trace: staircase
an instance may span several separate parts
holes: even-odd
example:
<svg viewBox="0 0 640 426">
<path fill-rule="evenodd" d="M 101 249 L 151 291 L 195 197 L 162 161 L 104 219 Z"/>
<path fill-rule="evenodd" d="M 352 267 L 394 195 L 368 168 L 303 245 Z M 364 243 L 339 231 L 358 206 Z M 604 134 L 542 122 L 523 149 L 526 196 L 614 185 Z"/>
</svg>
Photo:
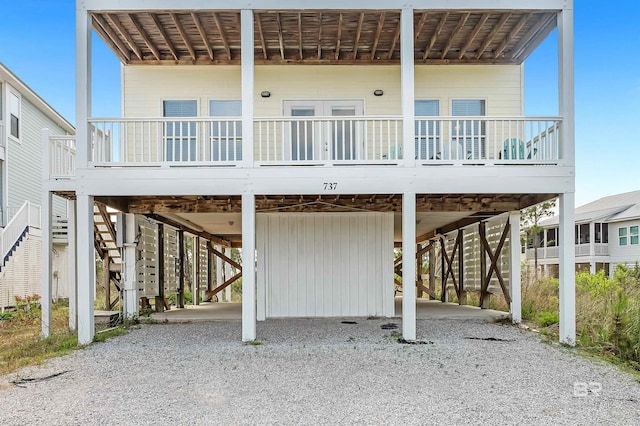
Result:
<svg viewBox="0 0 640 426">
<path fill-rule="evenodd" d="M 112 310 L 119 301 L 119 296 L 122 286 L 121 282 L 122 262 L 121 253 L 116 244 L 116 214 L 109 212 L 104 204 L 99 203 L 95 203 L 94 208 L 94 230 L 95 237 L 94 242 L 96 250 L 103 262 L 104 279 L 102 284 L 105 289 L 105 310 Z M 114 300 L 111 297 L 111 284 L 113 284 L 118 292 Z"/>
<path fill-rule="evenodd" d="M 41 229 L 40 206 L 33 204 L 29 202 L 25 202 L 21 208 L 16 213 L 9 222 L 6 227 L 0 229 L 0 272 L 5 267 L 20 244 L 27 235 L 31 229 Z"/>
</svg>

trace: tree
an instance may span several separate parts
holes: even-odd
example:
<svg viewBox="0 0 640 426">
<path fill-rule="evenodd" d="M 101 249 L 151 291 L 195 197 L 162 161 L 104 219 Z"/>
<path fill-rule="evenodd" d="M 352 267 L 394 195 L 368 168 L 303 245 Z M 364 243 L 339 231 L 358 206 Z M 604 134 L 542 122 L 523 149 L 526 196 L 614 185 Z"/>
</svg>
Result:
<svg viewBox="0 0 640 426">
<path fill-rule="evenodd" d="M 525 235 L 527 245 L 531 242 L 534 249 L 534 256 L 535 278 L 538 279 L 538 255 L 537 251 L 542 242 L 540 236 L 544 229 L 539 225 L 540 221 L 546 217 L 553 216 L 557 200 L 553 199 L 528 208 L 522 211 L 522 216 L 523 228 Z"/>
</svg>

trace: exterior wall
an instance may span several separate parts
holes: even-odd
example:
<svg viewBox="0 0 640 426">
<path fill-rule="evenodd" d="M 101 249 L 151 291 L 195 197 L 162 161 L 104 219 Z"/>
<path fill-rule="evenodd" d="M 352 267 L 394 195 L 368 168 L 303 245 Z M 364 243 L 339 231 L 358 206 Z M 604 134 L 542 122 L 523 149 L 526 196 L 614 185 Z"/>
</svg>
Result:
<svg viewBox="0 0 640 426">
<path fill-rule="evenodd" d="M 267 317 L 393 316 L 393 215 L 385 213 L 270 213 L 257 215 L 256 230 L 258 261 L 258 312 L 264 307 Z"/>
<path fill-rule="evenodd" d="M 401 115 L 400 82 L 400 66 L 292 66 L 255 66 L 255 117 L 277 117 L 282 115 L 282 100 L 325 99 L 364 100 L 366 115 Z M 201 116 L 208 116 L 208 101 L 213 99 L 220 100 L 239 100 L 241 96 L 241 71 L 239 66 L 175 66 L 124 66 L 123 71 L 123 116 L 128 117 L 162 117 L 162 99 L 194 99 L 199 101 L 199 112 Z M 415 73 L 416 99 L 440 99 L 440 115 L 449 115 L 452 99 L 486 99 L 487 115 L 522 115 L 522 67 L 516 65 L 508 66 L 460 65 L 456 66 L 416 66 Z M 377 89 L 385 90 L 383 96 L 375 97 L 372 92 Z M 272 97 L 262 99 L 259 94 L 267 89 Z"/>
<path fill-rule="evenodd" d="M 29 233 L 21 242 L 12 255 L 10 260 L 5 266 L 0 273 L 0 308 L 11 306 L 15 306 L 15 296 L 25 296 L 41 293 L 41 268 L 40 264 L 41 254 L 41 237 L 33 233 Z"/>
<path fill-rule="evenodd" d="M 627 246 L 619 246 L 619 228 L 624 227 L 629 228 L 629 226 L 640 226 L 640 219 L 636 220 L 616 223 L 609 223 L 609 239 L 610 261 L 612 265 L 622 263 L 626 263 L 630 265 L 634 264 L 636 262 L 640 262 L 640 244 L 635 245 L 631 245 L 629 236 L 627 237 Z"/>
<path fill-rule="evenodd" d="M 66 134 L 63 130 L 25 98 L 22 96 L 21 107 L 21 136 L 19 142 L 12 138 L 8 137 L 7 170 L 8 188 L 7 192 L 9 208 L 19 208 L 26 200 L 38 205 L 41 205 L 41 182 L 42 178 L 41 165 L 42 151 L 41 134 L 42 128 L 49 128 L 52 134 Z M 54 215 L 66 216 L 66 203 L 62 198 L 54 197 Z"/>
</svg>

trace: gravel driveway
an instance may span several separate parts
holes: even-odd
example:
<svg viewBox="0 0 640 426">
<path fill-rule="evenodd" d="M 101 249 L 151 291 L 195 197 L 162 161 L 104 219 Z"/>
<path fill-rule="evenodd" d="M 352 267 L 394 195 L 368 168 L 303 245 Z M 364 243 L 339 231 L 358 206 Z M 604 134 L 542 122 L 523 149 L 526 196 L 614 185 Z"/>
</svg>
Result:
<svg viewBox="0 0 640 426">
<path fill-rule="evenodd" d="M 0 422 L 4 425 L 46 424 L 116 425 L 131 424 L 469 424 L 640 424 L 640 386 L 634 377 L 598 361 L 587 359 L 561 346 L 542 343 L 537 335 L 511 326 L 459 320 L 418 320 L 418 332 L 425 345 L 398 344 L 395 330 L 380 327 L 391 322 L 401 326 L 400 319 L 356 319 L 357 324 L 343 324 L 340 319 L 296 320 L 270 320 L 257 326 L 261 345 L 253 346 L 240 344 L 240 321 L 145 325 L 130 333 L 20 372 L 19 377 L 38 378 L 67 371 L 59 376 L 18 387 L 8 384 L 16 375 L 0 377 Z"/>
</svg>

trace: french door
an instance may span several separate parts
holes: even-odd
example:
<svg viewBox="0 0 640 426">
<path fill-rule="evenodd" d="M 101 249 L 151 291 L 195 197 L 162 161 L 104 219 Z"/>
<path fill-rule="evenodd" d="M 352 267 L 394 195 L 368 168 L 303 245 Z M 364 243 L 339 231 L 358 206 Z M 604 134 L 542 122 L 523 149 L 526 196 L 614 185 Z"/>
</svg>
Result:
<svg viewBox="0 0 640 426">
<path fill-rule="evenodd" d="M 322 101 L 284 101 L 284 116 L 301 118 L 292 122 L 285 138 L 287 146 L 286 150 L 291 160 L 297 161 L 332 160 L 350 160 L 357 159 L 362 149 L 363 138 L 362 129 L 362 123 L 344 117 L 355 117 L 363 115 L 363 101 L 345 101 L 326 100 Z"/>
</svg>

